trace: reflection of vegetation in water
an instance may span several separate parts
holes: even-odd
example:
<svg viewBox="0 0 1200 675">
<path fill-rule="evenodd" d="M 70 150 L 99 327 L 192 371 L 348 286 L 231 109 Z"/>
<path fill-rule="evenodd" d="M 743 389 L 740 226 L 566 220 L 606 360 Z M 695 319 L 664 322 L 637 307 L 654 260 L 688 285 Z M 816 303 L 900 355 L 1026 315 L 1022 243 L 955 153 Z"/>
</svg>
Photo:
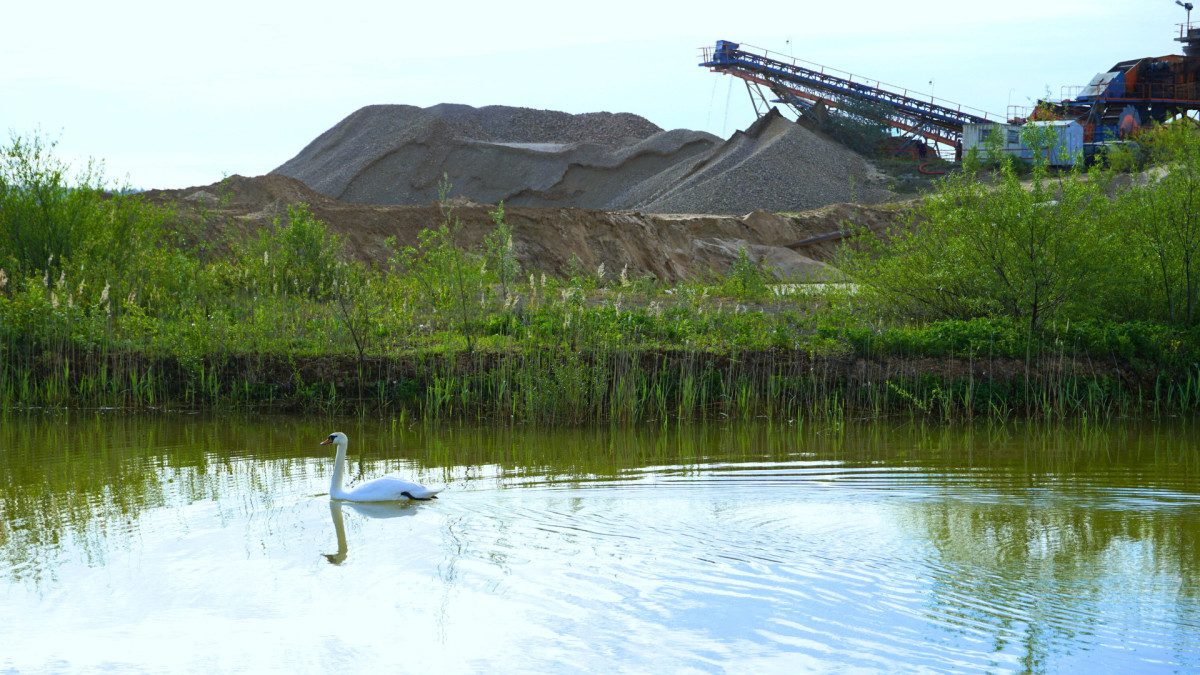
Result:
<svg viewBox="0 0 1200 675">
<path fill-rule="evenodd" d="M 1126 601 L 1109 586 L 1113 579 L 1131 580 L 1135 584 L 1180 590 L 1182 597 L 1195 601 L 1200 573 L 1200 532 L 1173 510 L 1106 507 L 1061 498 L 1040 500 L 1026 491 L 995 500 L 943 500 L 912 511 L 911 527 L 937 550 L 937 562 L 931 566 L 933 574 L 928 611 L 942 622 L 972 635 L 994 634 L 997 652 L 1008 649 L 1007 641 L 1018 640 L 1029 672 L 1038 672 L 1055 645 L 1070 642 L 1075 633 L 1094 634 L 1105 629 L 1109 603 Z M 1200 616 L 1180 615 L 1173 625 L 1195 625 Z M 1042 592 L 1030 594 L 1031 582 Z"/>
<path fill-rule="evenodd" d="M 913 469 L 921 481 L 944 481 L 946 492 L 962 489 L 971 498 L 924 504 L 913 522 L 951 560 L 985 556 L 980 565 L 1003 570 L 1017 556 L 1032 556 L 1039 532 L 1061 533 L 1060 554 L 1095 560 L 1116 541 L 1133 541 L 1154 550 L 1152 558 L 1196 589 L 1200 551 L 1195 528 L 1168 510 L 1140 511 L 1135 503 L 1096 506 L 1097 490 L 1200 494 L 1200 460 L 1191 443 L 1196 433 L 1188 426 L 1083 428 L 985 425 L 981 426 L 744 424 L 560 429 L 402 427 L 363 420 L 198 419 L 168 416 L 111 418 L 98 416 L 54 418 L 8 416 L 0 427 L 0 557 L 15 579 L 40 583 L 75 555 L 86 564 L 104 564 L 107 553 L 136 545 L 138 532 L 166 510 L 185 520 L 189 504 L 209 503 L 241 514 L 323 494 L 328 484 L 333 455 L 316 443 L 335 429 L 353 437 L 350 473 L 356 481 L 394 472 L 432 483 L 450 483 L 447 497 L 477 480 L 503 487 L 529 482 L 638 480 L 647 466 L 676 473 L 702 472 L 705 465 L 826 461 L 843 468 L 882 466 Z M 1018 497 L 1040 488 L 1053 488 L 1053 509 L 979 502 L 978 496 Z"/>
<path fill-rule="evenodd" d="M 71 549 L 82 551 L 91 563 L 102 563 L 107 544 L 103 541 L 111 530 L 120 531 L 147 507 L 163 504 L 163 488 L 155 471 L 147 471 L 148 448 L 121 441 L 118 429 L 127 426 L 116 421 L 114 432 L 81 439 L 76 428 L 67 425 L 7 418 L 0 434 L 0 493 L 3 497 L 2 531 L 4 557 L 19 577 L 24 568 L 36 574 L 46 568 L 39 562 L 29 565 L 25 562 Z M 153 442 L 154 430 L 146 429 L 138 435 Z"/>
<path fill-rule="evenodd" d="M 1200 454 L 1194 450 L 1194 427 L 989 425 L 954 427 L 915 424 L 775 427 L 760 425 L 701 425 L 557 432 L 469 429 L 421 433 L 413 448 L 425 465 L 446 466 L 461 462 L 498 468 L 503 479 L 520 482 L 528 473 L 545 482 L 547 473 L 566 481 L 638 478 L 640 467 L 653 466 L 670 471 L 702 471 L 702 464 L 729 463 L 727 470 L 793 462 L 829 462 L 839 470 L 883 468 L 888 476 L 863 482 L 863 488 L 908 491 L 916 481 L 922 491 L 939 497 L 912 502 L 899 499 L 902 528 L 919 541 L 928 543 L 928 621 L 994 644 L 998 670 L 1010 666 L 1013 653 L 1028 672 L 1040 672 L 1073 636 L 1107 630 L 1101 619 L 1116 593 L 1097 579 L 1185 589 L 1193 602 L 1200 584 L 1200 526 L 1169 503 L 1177 498 L 1183 507 L 1200 492 Z M 1194 626 L 1200 617 L 1182 616 L 1166 622 L 1174 626 Z"/>
<path fill-rule="evenodd" d="M 232 425 L 227 421 L 151 417 L 65 416 L 46 417 L 6 415 L 0 425 L 0 556 L 17 577 L 35 581 L 77 552 L 87 564 L 104 564 L 106 551 L 131 545 L 146 513 L 214 500 L 223 508 L 246 509 L 269 507 L 288 484 L 323 469 L 310 461 L 319 452 L 290 441 L 293 436 L 267 425 Z M 222 503 L 221 498 L 237 494 L 238 498 Z"/>
<path fill-rule="evenodd" d="M 962 498 L 935 500 L 908 511 L 907 526 L 934 549 L 929 612 L 936 621 L 971 635 L 991 635 L 996 653 L 1017 649 L 1027 672 L 1040 672 L 1059 646 L 1071 643 L 1076 635 L 1121 630 L 1107 625 L 1110 602 L 1134 602 L 1100 581 L 1118 579 L 1175 590 L 1193 601 L 1200 595 L 1200 525 L 1180 510 L 1200 489 L 1197 454 L 1189 438 L 1142 428 L 1077 433 L 1051 427 L 990 439 L 973 458 L 956 452 L 950 462 L 969 473 L 929 474 L 951 485 L 970 476 L 969 470 L 984 468 L 1009 474 L 1011 480 L 989 480 L 982 490 L 963 491 Z M 1195 625 L 1200 616 L 1179 616 L 1171 625 Z M 1031 581 L 1042 591 L 1030 593 Z"/>
</svg>

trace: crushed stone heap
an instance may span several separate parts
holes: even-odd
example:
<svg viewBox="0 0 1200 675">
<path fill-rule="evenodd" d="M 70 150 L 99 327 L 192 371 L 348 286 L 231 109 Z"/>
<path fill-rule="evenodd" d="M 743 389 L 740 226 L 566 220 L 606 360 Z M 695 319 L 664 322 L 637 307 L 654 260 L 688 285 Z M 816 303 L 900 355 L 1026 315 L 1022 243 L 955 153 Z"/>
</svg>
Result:
<svg viewBox="0 0 1200 675">
<path fill-rule="evenodd" d="M 563 207 L 671 213 L 743 214 L 754 210 L 797 211 L 839 202 L 877 203 L 894 197 L 873 179 L 874 172 L 867 160 L 819 134 L 795 124 L 774 111 L 724 142 L 710 133 L 686 130 L 665 131 L 643 118 L 629 113 L 568 113 L 501 106 L 475 107 L 442 103 L 428 108 L 400 105 L 375 105 L 360 109 L 323 134 L 273 172 L 299 180 L 326 196 L 349 202 L 374 205 L 423 205 L 435 200 L 444 177 L 451 185 L 449 196 L 464 195 L 481 202 L 522 206 Z"/>
</svg>

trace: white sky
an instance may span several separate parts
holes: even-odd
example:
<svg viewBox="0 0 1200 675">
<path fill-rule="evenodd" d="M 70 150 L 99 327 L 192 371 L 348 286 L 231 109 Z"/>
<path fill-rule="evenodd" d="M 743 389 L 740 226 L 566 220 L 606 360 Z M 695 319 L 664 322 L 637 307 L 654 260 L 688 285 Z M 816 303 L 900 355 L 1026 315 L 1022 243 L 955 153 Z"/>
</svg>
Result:
<svg viewBox="0 0 1200 675">
<path fill-rule="evenodd" d="M 1081 85 L 1120 60 L 1181 52 L 1175 38 L 1186 13 L 1169 0 L 1009 0 L 1002 3 L 937 0 L 915 3 L 817 0 L 663 3 L 652 0 L 612 0 L 587 6 L 562 1 L 514 2 L 463 0 L 454 3 L 365 0 L 334 2 L 227 0 L 183 4 L 132 0 L 13 2 L 0 10 L 4 26 L 0 49 L 0 132 L 40 132 L 59 141 L 59 156 L 77 165 L 90 156 L 104 161 L 106 177 L 141 188 L 170 188 L 213 183 L 228 174 L 262 175 L 291 158 L 318 135 L 363 105 L 462 103 L 477 106 L 501 104 L 572 112 L 633 112 L 665 128 L 703 129 L 725 137 L 753 122 L 753 109 L 741 81 L 700 68 L 699 48 L 727 38 L 1003 115 L 1009 104 L 1027 104 L 1066 85 Z"/>
</svg>

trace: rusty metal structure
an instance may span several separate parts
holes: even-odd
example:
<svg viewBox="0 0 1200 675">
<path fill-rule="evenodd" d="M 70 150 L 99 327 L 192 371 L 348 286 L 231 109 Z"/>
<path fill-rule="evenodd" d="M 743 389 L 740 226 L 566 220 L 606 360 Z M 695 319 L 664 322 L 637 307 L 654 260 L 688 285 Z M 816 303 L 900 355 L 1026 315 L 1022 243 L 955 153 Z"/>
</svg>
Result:
<svg viewBox="0 0 1200 675">
<path fill-rule="evenodd" d="M 1013 123 L 1037 120 L 1075 120 L 1083 124 L 1085 144 L 1112 142 L 1128 137 L 1140 127 L 1151 122 L 1163 123 L 1178 116 L 1200 111 L 1200 29 L 1182 23 L 1179 37 L 1175 39 L 1183 45 L 1183 54 L 1141 58 L 1119 62 L 1107 71 L 1098 74 L 1074 96 L 1057 101 L 1042 100 L 1026 114 L 1013 114 Z"/>
<path fill-rule="evenodd" d="M 1075 121 L 1083 125 L 1085 154 L 1090 156 L 1098 145 L 1126 138 L 1144 124 L 1161 122 L 1200 111 L 1200 28 L 1192 28 L 1190 20 L 1191 3 L 1176 2 L 1188 11 L 1188 22 L 1179 26 L 1183 54 L 1124 60 L 1057 101 L 1041 100 L 1033 109 L 1010 110 L 1006 117 L 989 113 L 755 47 L 724 40 L 717 41 L 715 47 L 702 47 L 702 67 L 742 79 L 760 118 L 777 102 L 786 105 L 800 118 L 814 118 L 819 121 L 829 109 L 843 107 L 850 101 L 869 103 L 885 117 L 881 121 L 904 132 L 946 146 L 961 146 L 964 125 L 996 123 L 1022 124 L 1032 121 Z"/>
</svg>

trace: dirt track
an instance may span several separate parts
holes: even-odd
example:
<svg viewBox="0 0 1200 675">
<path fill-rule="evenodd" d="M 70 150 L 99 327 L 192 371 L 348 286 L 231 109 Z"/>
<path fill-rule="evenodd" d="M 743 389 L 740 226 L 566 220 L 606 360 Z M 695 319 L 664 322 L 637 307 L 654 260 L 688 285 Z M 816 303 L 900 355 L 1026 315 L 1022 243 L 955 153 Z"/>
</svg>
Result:
<svg viewBox="0 0 1200 675">
<path fill-rule="evenodd" d="M 514 251 L 525 270 L 565 272 L 574 253 L 585 268 L 596 269 L 602 262 L 613 275 L 626 266 L 631 275 L 653 275 L 665 281 L 676 281 L 725 271 L 744 245 L 756 259 L 764 259 L 784 278 L 796 280 L 824 280 L 836 273 L 827 264 L 839 242 L 827 241 L 795 251 L 784 246 L 798 241 L 846 229 L 849 225 L 877 227 L 900 221 L 903 209 L 838 204 L 787 217 L 760 211 L 740 216 L 647 214 L 642 212 L 506 206 L 505 214 L 514 231 Z M 297 180 L 276 174 L 250 178 L 234 175 L 211 186 L 144 193 L 149 200 L 162 204 L 173 204 L 186 216 L 198 219 L 205 213 L 203 228 L 209 240 L 219 242 L 267 227 L 278 217 L 286 216 L 288 204 L 307 203 L 314 214 L 347 241 L 348 254 L 370 263 L 382 263 L 388 254 L 383 242 L 394 235 L 400 245 L 416 245 L 418 232 L 441 223 L 442 211 L 436 203 L 423 206 L 375 206 L 343 202 L 321 195 Z M 452 214 L 463 223 L 463 245 L 476 246 L 494 226 L 488 206 L 456 198 Z"/>
</svg>

